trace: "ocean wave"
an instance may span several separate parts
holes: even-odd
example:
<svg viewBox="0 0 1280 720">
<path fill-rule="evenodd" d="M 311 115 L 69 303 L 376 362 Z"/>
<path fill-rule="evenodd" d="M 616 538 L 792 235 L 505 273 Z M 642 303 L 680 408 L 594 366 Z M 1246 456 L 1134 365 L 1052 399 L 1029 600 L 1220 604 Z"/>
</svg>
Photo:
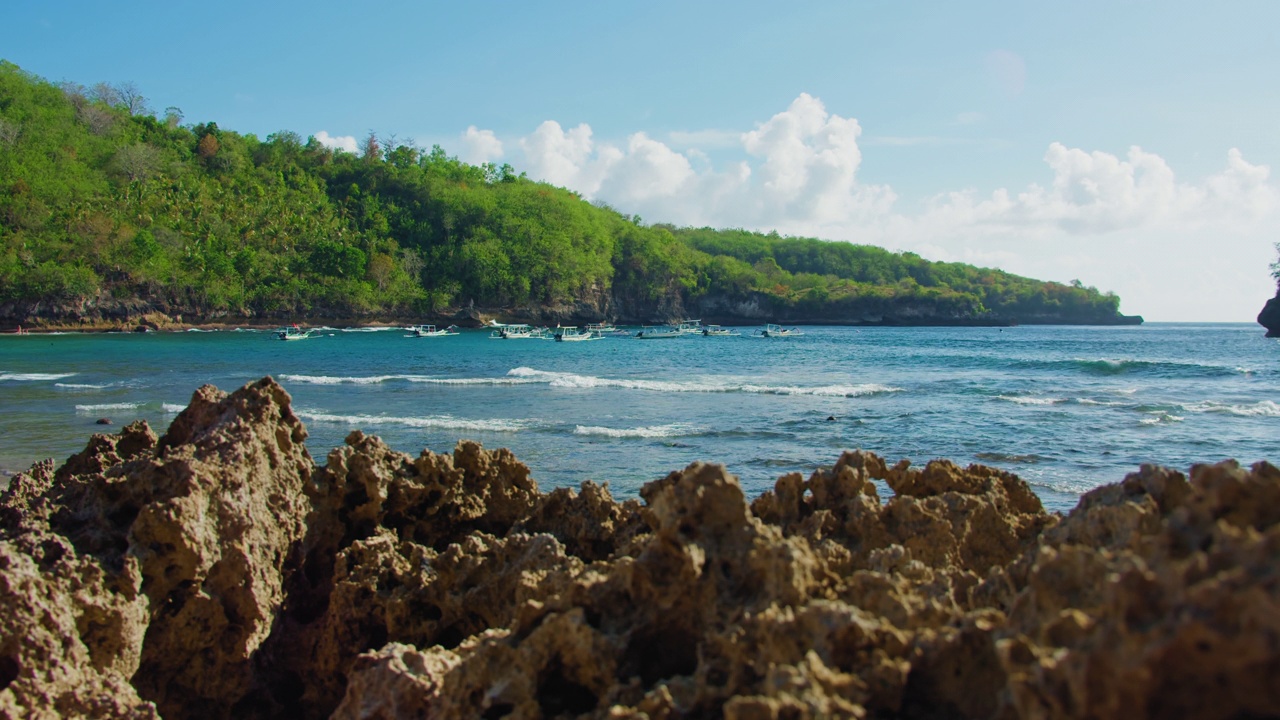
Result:
<svg viewBox="0 0 1280 720">
<path fill-rule="evenodd" d="M 509 370 L 508 376 L 528 380 L 546 383 L 553 387 L 588 389 L 593 388 L 615 388 L 672 393 L 746 393 L 788 395 L 803 395 L 837 397 L 858 397 L 883 393 L 901 392 L 901 388 L 872 383 L 853 385 L 802 386 L 764 385 L 745 383 L 724 379 L 711 379 L 678 381 L 608 378 L 559 372 L 543 371 L 525 367 Z"/>
<path fill-rule="evenodd" d="M 74 372 L 68 373 L 18 373 L 0 372 L 0 381 L 41 381 L 58 380 L 78 374 Z"/>
<path fill-rule="evenodd" d="M 1234 404 L 1215 401 L 1203 401 L 1192 403 L 1186 403 L 1179 405 L 1186 411 L 1198 413 L 1212 413 L 1227 414 L 1245 417 L 1280 417 L 1280 405 L 1270 400 L 1263 400 L 1255 403 L 1243 404 Z"/>
<path fill-rule="evenodd" d="M 1056 370 L 1075 370 L 1089 375 L 1110 376 L 1133 374 L 1166 377 L 1220 377 L 1252 373 L 1252 369 L 1204 362 L 1187 362 L 1183 361 L 1103 358 L 1077 358 L 1058 360 L 1031 359 L 1014 361 L 1015 367 Z"/>
<path fill-rule="evenodd" d="M 295 415 L 302 419 L 314 422 L 344 424 L 356 427 L 387 425 L 397 425 L 416 428 L 439 430 L 455 430 L 479 432 L 520 432 L 528 427 L 528 422 L 516 420 L 470 420 L 444 416 L 418 417 L 401 417 L 377 415 L 340 415 L 311 410 L 294 409 Z"/>
<path fill-rule="evenodd" d="M 1127 405 L 1127 403 L 1119 401 L 1111 401 L 1099 400 L 1088 398 L 1076 398 L 1075 403 L 1082 405 L 1091 406 L 1114 407 Z"/>
<path fill-rule="evenodd" d="M 1051 405 L 1063 403 L 1066 400 L 1059 398 L 1053 398 L 1026 396 L 1010 395 L 997 395 L 997 399 L 1024 405 Z"/>
<path fill-rule="evenodd" d="M 78 413 L 92 413 L 104 411 L 119 410 L 129 410 L 136 409 L 146 404 L 142 402 L 118 402 L 116 403 L 92 404 L 76 405 L 75 408 Z"/>
<path fill-rule="evenodd" d="M 662 438 L 692 435 L 698 433 L 698 429 L 692 425 L 677 423 L 664 425 L 630 428 L 612 428 L 597 426 L 587 426 L 579 425 L 575 427 L 574 434 L 615 438 Z"/>
<path fill-rule="evenodd" d="M 65 383 L 55 383 L 55 387 L 71 390 L 99 390 L 111 387 L 111 384 L 87 384 Z"/>
<path fill-rule="evenodd" d="M 162 411 L 166 413 L 176 414 L 181 412 L 186 409 L 187 406 L 182 404 L 166 403 L 162 403 Z"/>
<path fill-rule="evenodd" d="M 393 380 L 407 380 L 415 376 L 397 375 L 365 376 L 323 376 L 288 374 L 282 374 L 278 376 L 280 380 L 290 382 L 323 385 L 352 384 L 377 384 Z"/>
<path fill-rule="evenodd" d="M 514 385 L 538 382 L 537 380 L 506 377 L 488 378 L 450 378 L 414 375 L 347 376 L 322 376 L 283 374 L 277 377 L 282 381 L 307 384 L 326 385 L 351 384 L 366 385 L 377 384 L 394 381 L 401 381 L 422 384 L 451 385 L 463 386 L 472 385 Z"/>
<path fill-rule="evenodd" d="M 1150 416 L 1139 420 L 1139 424 L 1149 426 L 1179 422 L 1183 421 L 1185 418 L 1166 411 L 1150 411 L 1146 414 Z"/>
</svg>

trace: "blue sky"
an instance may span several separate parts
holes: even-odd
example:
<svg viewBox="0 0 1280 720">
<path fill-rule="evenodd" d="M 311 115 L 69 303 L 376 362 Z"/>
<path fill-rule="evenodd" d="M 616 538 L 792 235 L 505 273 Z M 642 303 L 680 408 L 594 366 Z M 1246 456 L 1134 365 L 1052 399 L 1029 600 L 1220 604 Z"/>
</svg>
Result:
<svg viewBox="0 0 1280 720">
<path fill-rule="evenodd" d="M 465 159 L 501 161 L 653 221 L 751 227 L 858 241 L 1063 281 L 1075 278 L 1122 295 L 1125 311 L 1165 320 L 1250 320 L 1274 287 L 1267 271 L 1280 230 L 1280 190 L 1270 171 L 1280 161 L 1279 2 L 905 3 L 901 2 L 569 3 L 278 2 L 202 4 L 141 2 L 128 4 L 11 0 L 0 8 L 0 56 L 50 80 L 135 82 L 157 109 L 178 105 L 189 122 L 206 121 L 262 136 L 283 128 L 340 142 L 374 132 L 441 146 Z"/>
</svg>

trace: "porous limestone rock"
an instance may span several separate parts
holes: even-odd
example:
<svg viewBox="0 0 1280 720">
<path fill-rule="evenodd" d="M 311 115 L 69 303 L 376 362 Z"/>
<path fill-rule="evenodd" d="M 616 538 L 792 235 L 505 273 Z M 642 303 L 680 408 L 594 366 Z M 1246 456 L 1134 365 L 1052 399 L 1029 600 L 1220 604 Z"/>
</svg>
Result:
<svg viewBox="0 0 1280 720">
<path fill-rule="evenodd" d="M 1280 474 L 1269 464 L 1195 466 L 1189 476 L 1154 466 L 1086 494 L 1067 517 L 1047 514 L 1024 481 L 1002 470 L 934 461 L 920 468 L 853 451 L 807 477 L 789 473 L 751 503 L 723 466 L 696 463 L 646 485 L 638 498 L 615 502 L 606 484 L 540 493 L 528 470 L 509 453 L 462 441 L 451 454 L 405 455 L 358 431 L 315 468 L 284 390 L 266 378 L 228 395 L 203 387 L 162 438 L 140 423 L 94 439 L 55 472 L 50 462 L 17 476 L 0 499 L 0 600 L 9 613 L 0 613 L 0 714 L 11 716 L 313 718 L 993 718 L 1259 717 L 1280 714 Z"/>
</svg>

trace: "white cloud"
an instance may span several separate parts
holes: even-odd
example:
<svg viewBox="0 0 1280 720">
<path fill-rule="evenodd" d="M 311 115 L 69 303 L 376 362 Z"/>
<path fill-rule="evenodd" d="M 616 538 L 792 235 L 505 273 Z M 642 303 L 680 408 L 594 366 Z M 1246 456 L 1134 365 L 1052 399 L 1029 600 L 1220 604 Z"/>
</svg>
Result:
<svg viewBox="0 0 1280 720">
<path fill-rule="evenodd" d="M 317 141 L 326 147 L 334 149 L 339 149 L 351 153 L 357 153 L 357 142 L 354 136 L 331 136 L 325 131 L 319 131 L 314 136 Z"/>
<path fill-rule="evenodd" d="M 737 137 L 744 160 L 716 167 L 698 150 L 680 151 L 643 133 L 634 133 L 621 145 L 597 141 L 586 123 L 567 130 L 549 120 L 518 142 L 528 174 L 654 221 L 699 226 L 736 227 L 874 244 L 896 250 L 911 250 L 929 258 L 992 266 L 1038 278 L 1065 281 L 1075 279 L 1121 295 L 1124 311 L 1162 320 L 1251 320 L 1275 286 L 1268 273 L 1280 218 L 1280 191 L 1266 166 L 1250 164 L 1237 149 L 1227 151 L 1225 169 L 1199 182 L 1181 181 L 1163 157 L 1134 146 L 1123 157 L 1051 143 L 1042 158 L 1047 178 L 1020 189 L 1001 188 L 985 195 L 972 191 L 949 192 L 929 199 L 916 210 L 900 209 L 892 187 L 859 183 L 861 128 L 857 120 L 830 113 L 819 99 L 803 93 L 784 111 Z"/>
<path fill-rule="evenodd" d="M 499 140 L 491 130 L 479 130 L 473 125 L 468 127 L 462 137 L 462 142 L 464 149 L 460 159 L 465 162 L 476 165 L 492 162 L 502 158 L 504 153 L 503 143 Z"/>
</svg>

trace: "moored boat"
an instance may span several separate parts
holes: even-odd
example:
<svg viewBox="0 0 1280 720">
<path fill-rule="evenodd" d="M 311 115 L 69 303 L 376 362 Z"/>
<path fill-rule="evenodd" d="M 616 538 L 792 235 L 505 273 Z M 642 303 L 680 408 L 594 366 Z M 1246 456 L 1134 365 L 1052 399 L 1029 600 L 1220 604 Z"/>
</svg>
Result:
<svg viewBox="0 0 1280 720">
<path fill-rule="evenodd" d="M 770 338 L 793 337 L 802 336 L 804 333 L 797 328 L 785 329 L 781 326 L 776 324 L 767 324 L 765 329 L 761 333 L 762 337 Z"/>
<path fill-rule="evenodd" d="M 702 335 L 710 337 L 740 336 L 740 333 L 718 325 L 706 325 L 702 331 Z"/>
<path fill-rule="evenodd" d="M 445 328 L 438 329 L 435 325 L 418 325 L 409 327 L 410 334 L 405 337 L 440 337 L 460 334 L 456 326 L 451 325 Z"/>
<path fill-rule="evenodd" d="M 278 339 L 287 341 L 307 339 L 315 336 L 311 329 L 303 329 L 295 324 L 294 325 L 280 328 L 273 332 Z"/>
<path fill-rule="evenodd" d="M 564 327 L 557 326 L 553 336 L 555 341 L 560 342 L 576 342 L 587 341 L 597 339 L 604 337 L 591 331 L 581 331 L 576 326 Z"/>
<path fill-rule="evenodd" d="M 634 336 L 639 339 L 666 339 L 679 338 L 689 334 L 680 331 L 678 328 L 669 326 L 645 326 Z"/>
</svg>

